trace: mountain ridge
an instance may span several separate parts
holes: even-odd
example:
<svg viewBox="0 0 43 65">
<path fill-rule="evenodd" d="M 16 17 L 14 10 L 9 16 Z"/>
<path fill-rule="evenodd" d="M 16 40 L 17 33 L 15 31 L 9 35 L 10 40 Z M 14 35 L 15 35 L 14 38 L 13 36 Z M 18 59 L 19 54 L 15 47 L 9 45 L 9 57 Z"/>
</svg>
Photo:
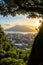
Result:
<svg viewBox="0 0 43 65">
<path fill-rule="evenodd" d="M 7 31 L 12 31 L 23 32 L 34 32 L 36 31 L 31 28 L 24 25 L 16 25 L 10 28 L 4 30 Z"/>
</svg>

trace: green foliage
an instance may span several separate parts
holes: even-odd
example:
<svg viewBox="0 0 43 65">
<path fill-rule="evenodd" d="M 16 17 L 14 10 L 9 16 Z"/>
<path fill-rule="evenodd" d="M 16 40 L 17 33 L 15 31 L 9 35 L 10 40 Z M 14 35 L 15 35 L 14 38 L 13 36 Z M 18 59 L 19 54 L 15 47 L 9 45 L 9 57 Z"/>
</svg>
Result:
<svg viewBox="0 0 43 65">
<path fill-rule="evenodd" d="M 5 58 L 1 60 L 2 62 L 1 61 L 2 65 L 25 65 L 24 61 L 21 59 L 17 60 L 19 59 L 15 59 L 10 57 L 9 58 Z"/>
<path fill-rule="evenodd" d="M 28 60 L 29 58 L 30 50 L 26 50 L 14 48 L 14 47 L 10 41 L 8 40 L 6 35 L 3 31 L 2 27 L 0 25 L 0 65 L 27 65 Z"/>
</svg>

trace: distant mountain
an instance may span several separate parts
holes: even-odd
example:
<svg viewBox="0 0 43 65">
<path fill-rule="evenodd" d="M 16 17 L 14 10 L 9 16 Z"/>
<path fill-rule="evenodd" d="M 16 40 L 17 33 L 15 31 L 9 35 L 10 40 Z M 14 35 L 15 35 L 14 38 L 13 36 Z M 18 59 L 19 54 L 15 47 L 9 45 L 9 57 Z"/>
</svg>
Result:
<svg viewBox="0 0 43 65">
<path fill-rule="evenodd" d="M 35 30 L 33 28 L 25 26 L 26 25 L 17 25 L 15 26 L 4 30 L 7 31 L 11 31 L 22 32 L 35 32 Z"/>
</svg>

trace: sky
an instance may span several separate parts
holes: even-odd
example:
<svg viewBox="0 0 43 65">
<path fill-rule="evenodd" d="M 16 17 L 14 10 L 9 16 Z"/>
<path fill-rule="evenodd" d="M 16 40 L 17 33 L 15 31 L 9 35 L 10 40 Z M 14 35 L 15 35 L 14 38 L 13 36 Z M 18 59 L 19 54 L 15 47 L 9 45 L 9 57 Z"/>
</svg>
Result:
<svg viewBox="0 0 43 65">
<path fill-rule="evenodd" d="M 0 23 L 4 28 L 8 28 L 16 25 L 22 25 L 35 26 L 39 24 L 39 23 L 35 23 L 38 21 L 39 22 L 39 19 L 37 18 L 27 18 L 27 15 L 23 15 L 19 14 L 21 15 L 17 15 L 14 17 L 10 15 L 3 17 L 4 16 L 0 15 Z"/>
</svg>

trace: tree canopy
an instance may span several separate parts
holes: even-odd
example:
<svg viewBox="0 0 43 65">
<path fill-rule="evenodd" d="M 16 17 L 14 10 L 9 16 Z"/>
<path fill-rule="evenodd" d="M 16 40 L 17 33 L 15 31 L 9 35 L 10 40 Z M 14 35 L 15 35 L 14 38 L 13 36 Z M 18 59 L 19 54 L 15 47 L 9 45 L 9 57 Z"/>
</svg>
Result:
<svg viewBox="0 0 43 65">
<path fill-rule="evenodd" d="M 10 14 L 10 15 L 15 16 L 17 15 L 15 14 L 29 14 L 31 18 L 31 16 L 34 17 L 32 16 L 36 17 L 36 16 L 40 17 L 38 16 L 42 17 L 43 15 L 43 0 L 0 0 L 0 14 L 6 16 Z"/>
</svg>

